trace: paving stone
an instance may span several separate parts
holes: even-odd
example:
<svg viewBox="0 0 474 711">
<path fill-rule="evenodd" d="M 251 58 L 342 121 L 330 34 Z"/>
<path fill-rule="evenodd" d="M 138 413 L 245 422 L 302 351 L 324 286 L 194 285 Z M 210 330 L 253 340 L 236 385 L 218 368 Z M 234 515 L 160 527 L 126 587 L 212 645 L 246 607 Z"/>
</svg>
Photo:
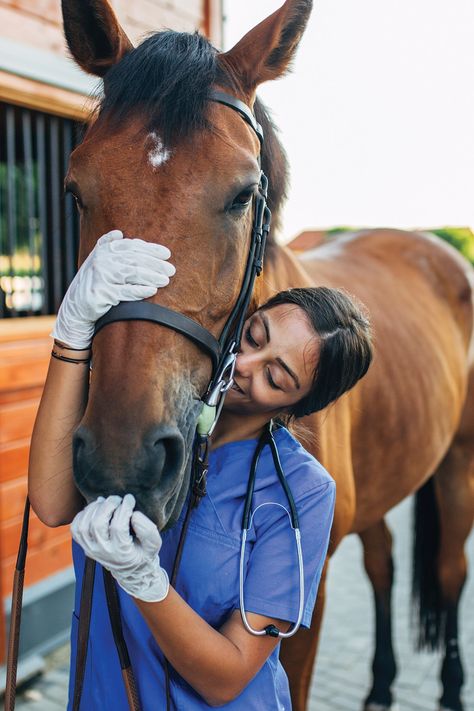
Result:
<svg viewBox="0 0 474 711">
<path fill-rule="evenodd" d="M 360 711 L 371 682 L 374 618 L 371 589 L 363 569 L 361 544 L 357 536 L 349 536 L 342 543 L 331 564 L 328 580 L 326 606 L 317 665 L 318 671 L 314 678 L 308 711 L 322 711 L 340 709 L 347 711 Z M 439 672 L 441 664 L 441 654 L 415 653 L 410 606 L 411 587 L 412 501 L 405 501 L 388 515 L 388 522 L 394 536 L 395 580 L 393 604 L 395 652 L 399 673 L 393 689 L 401 711 L 435 711 L 440 693 Z M 467 678 L 463 695 L 466 711 L 474 711 L 474 571 L 474 532 L 468 542 L 467 551 L 472 571 L 463 594 L 461 609 L 461 651 Z M 356 655 L 347 655 L 348 651 L 357 651 Z"/>
</svg>

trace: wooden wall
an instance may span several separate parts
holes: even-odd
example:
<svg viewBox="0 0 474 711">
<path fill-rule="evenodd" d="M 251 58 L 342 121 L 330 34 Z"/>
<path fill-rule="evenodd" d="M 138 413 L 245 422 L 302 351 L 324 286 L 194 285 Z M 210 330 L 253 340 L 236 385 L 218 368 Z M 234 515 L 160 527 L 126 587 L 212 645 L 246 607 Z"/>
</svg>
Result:
<svg viewBox="0 0 474 711">
<path fill-rule="evenodd" d="M 213 0 L 110 0 L 112 5 L 125 31 L 134 43 L 142 36 L 150 31 L 168 27 L 177 30 L 193 31 L 198 28 L 211 31 L 214 43 L 220 44 L 220 29 L 215 15 L 221 15 L 220 2 Z M 50 52 L 65 55 L 65 48 L 62 31 L 61 8 L 60 0 L 0 0 L 0 35 Z M 208 19 L 212 15 L 212 22 Z"/>
<path fill-rule="evenodd" d="M 47 369 L 51 347 L 50 333 L 54 319 L 50 317 L 39 317 L 34 319 L 14 319 L 0 323 L 0 587 L 3 598 L 10 595 L 27 489 L 27 478 L 29 443 L 33 425 Z M 32 513 L 30 527 L 28 563 L 26 577 L 26 585 L 34 583 L 71 564 L 71 547 L 68 527 L 48 529 Z M 1 642 L 3 634 L 3 615 L 0 614 L 0 663 L 4 646 Z"/>
</svg>

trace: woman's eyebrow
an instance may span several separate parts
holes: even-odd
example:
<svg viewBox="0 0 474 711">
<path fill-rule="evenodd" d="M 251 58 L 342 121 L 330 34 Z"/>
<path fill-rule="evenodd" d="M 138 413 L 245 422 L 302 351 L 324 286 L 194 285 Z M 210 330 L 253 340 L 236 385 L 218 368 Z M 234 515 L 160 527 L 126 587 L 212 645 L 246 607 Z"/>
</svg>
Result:
<svg viewBox="0 0 474 711">
<path fill-rule="evenodd" d="M 295 373 L 291 369 L 281 358 L 277 357 L 276 360 L 283 369 L 288 373 L 295 383 L 296 387 L 298 390 L 301 388 L 299 379 Z M 270 332 L 269 323 L 264 311 L 259 314 L 262 321 L 265 331 L 266 335 L 267 343 L 270 342 Z"/>
</svg>

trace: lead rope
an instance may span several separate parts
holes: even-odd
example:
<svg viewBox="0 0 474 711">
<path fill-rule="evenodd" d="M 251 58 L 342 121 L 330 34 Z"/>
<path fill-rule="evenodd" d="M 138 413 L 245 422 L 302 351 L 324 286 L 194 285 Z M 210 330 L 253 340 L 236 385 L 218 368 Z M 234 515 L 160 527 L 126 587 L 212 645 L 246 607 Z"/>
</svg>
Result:
<svg viewBox="0 0 474 711">
<path fill-rule="evenodd" d="M 124 637 L 121 618 L 120 605 L 120 601 L 115 581 L 110 572 L 103 567 L 103 573 L 104 585 L 112 631 L 118 655 L 130 711 L 140 711 L 140 705 L 137 687 L 126 642 Z"/>
<path fill-rule="evenodd" d="M 175 588 L 185 542 L 192 512 L 199 504 L 201 500 L 206 494 L 206 482 L 208 466 L 208 437 L 197 435 L 197 439 L 193 459 L 193 465 L 191 489 L 191 493 L 182 529 L 180 535 L 170 580 L 170 585 Z M 165 687 L 166 695 L 166 711 L 171 711 L 171 705 L 172 701 L 170 683 L 171 666 L 165 656 L 164 658 Z"/>
<path fill-rule="evenodd" d="M 93 559 L 87 558 L 85 560 L 81 593 L 78 630 L 77 637 L 76 660 L 72 708 L 75 711 L 79 711 L 85 675 L 91 615 L 92 611 L 93 593 L 95 575 L 96 563 Z"/>
<path fill-rule="evenodd" d="M 6 687 L 4 701 L 4 707 L 5 711 L 13 711 L 15 707 L 18 656 L 20 632 L 25 569 L 28 540 L 28 534 L 30 503 L 27 497 L 25 504 L 19 548 L 15 569 L 12 595 L 11 608 L 10 625 L 7 658 L 7 666 Z"/>
</svg>

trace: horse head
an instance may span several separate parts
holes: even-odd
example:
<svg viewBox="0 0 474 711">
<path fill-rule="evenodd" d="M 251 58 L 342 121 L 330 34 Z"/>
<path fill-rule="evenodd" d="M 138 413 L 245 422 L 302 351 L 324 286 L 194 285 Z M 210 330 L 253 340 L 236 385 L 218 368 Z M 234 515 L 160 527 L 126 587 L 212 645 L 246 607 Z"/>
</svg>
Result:
<svg viewBox="0 0 474 711">
<path fill-rule="evenodd" d="M 218 53 L 203 36 L 168 31 L 155 33 L 134 49 L 106 0 L 62 0 L 64 27 L 70 53 L 82 69 L 103 79 L 103 94 L 81 145 L 71 155 L 65 188 L 74 194 L 80 213 L 81 230 L 79 264 L 87 257 L 101 234 L 117 227 L 126 235 L 168 245 L 178 272 L 169 285 L 150 300 L 194 319 L 217 338 L 238 296 L 246 264 L 252 224 L 252 201 L 260 179 L 260 143 L 255 133 L 234 110 L 209 100 L 211 90 L 225 91 L 260 113 L 259 119 L 271 133 L 271 127 L 255 97 L 259 83 L 279 77 L 288 69 L 312 8 L 311 0 L 287 0 L 279 10 L 254 28 L 230 52 Z M 209 356 L 187 338 L 166 327 L 142 321 L 112 323 L 97 334 L 93 344 L 93 363 L 87 408 L 73 439 L 74 475 L 77 486 L 87 500 L 113 493 L 134 493 L 138 507 L 162 528 L 177 521 L 189 487 L 190 456 L 201 397 L 212 373 Z M 270 136 L 261 161 L 280 186 L 270 196 L 270 207 L 277 208 L 282 195 L 283 158 L 275 138 Z"/>
</svg>

